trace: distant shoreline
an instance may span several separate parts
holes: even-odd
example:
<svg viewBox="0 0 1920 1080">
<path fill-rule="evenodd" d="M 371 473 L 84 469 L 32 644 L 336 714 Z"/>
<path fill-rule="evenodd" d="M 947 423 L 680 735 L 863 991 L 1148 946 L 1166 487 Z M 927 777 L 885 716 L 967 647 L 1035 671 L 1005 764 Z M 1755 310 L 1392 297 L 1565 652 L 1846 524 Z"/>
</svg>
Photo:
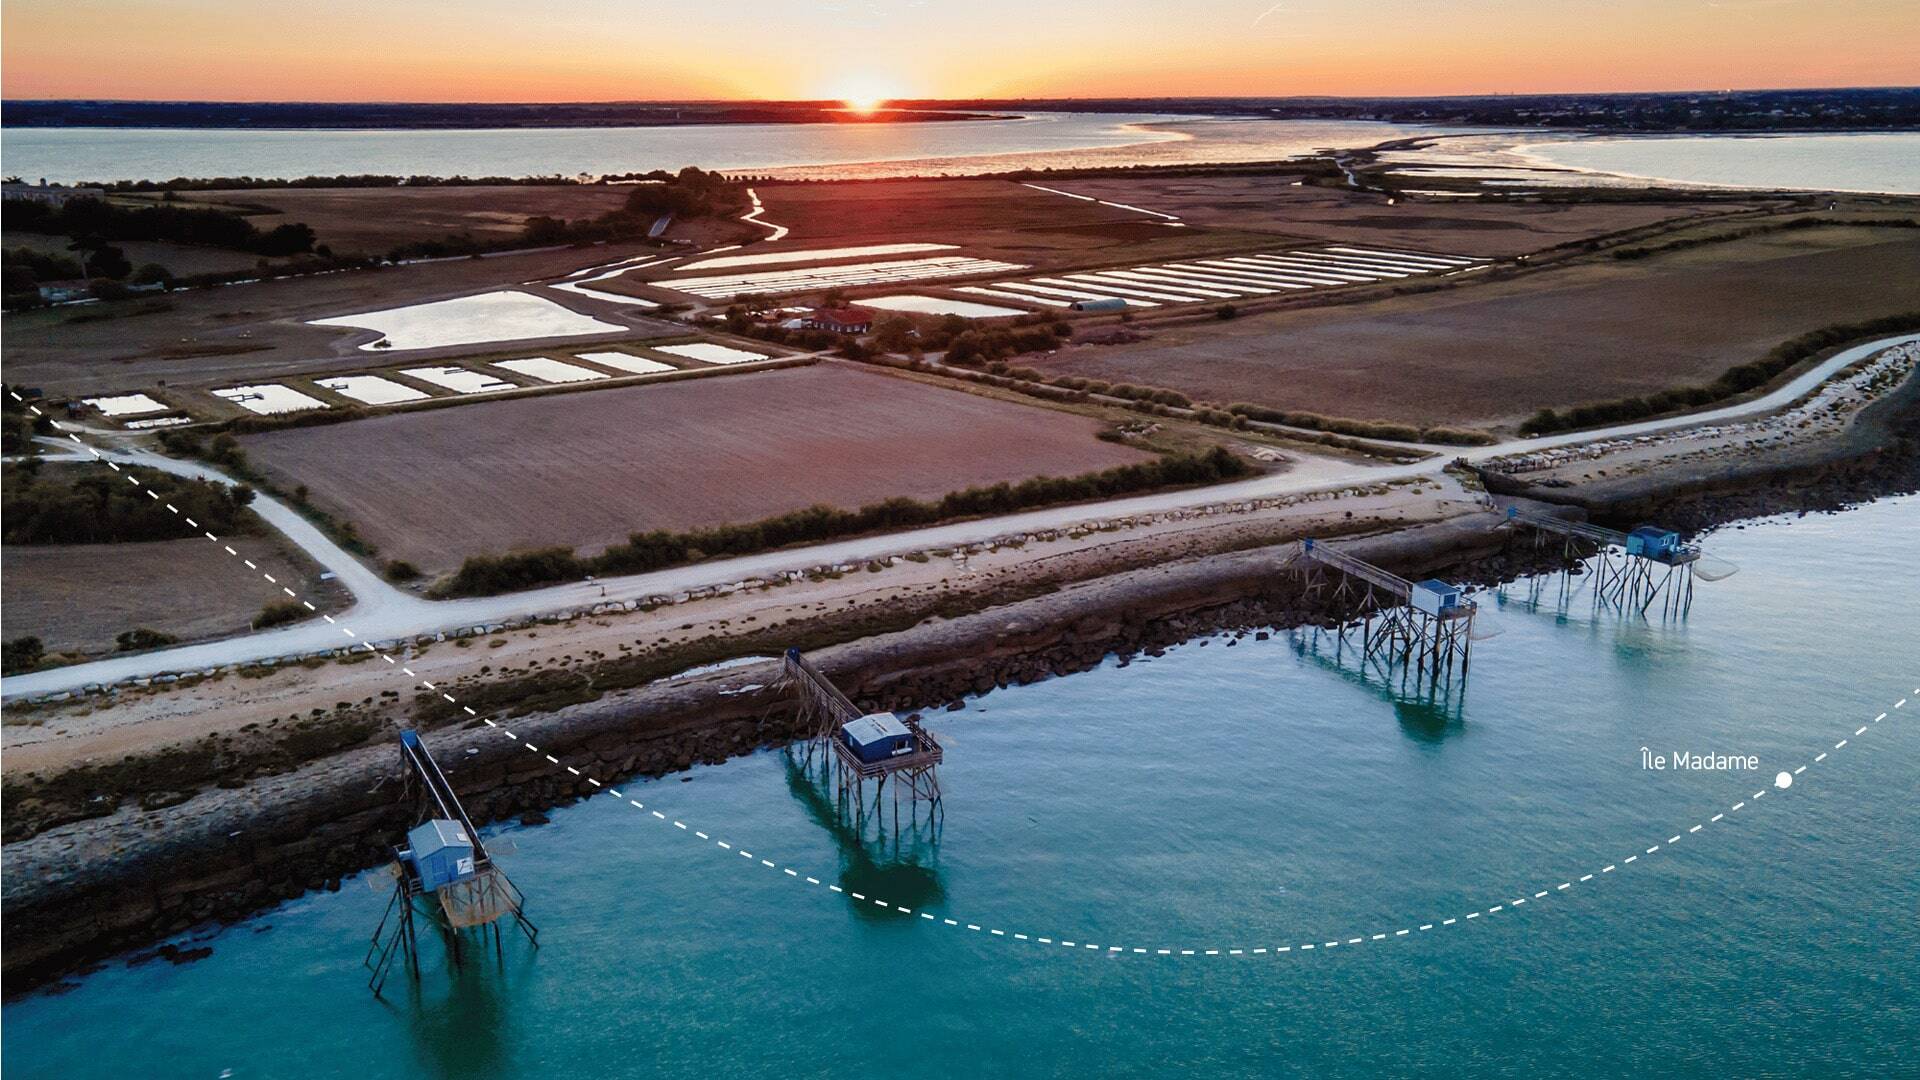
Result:
<svg viewBox="0 0 1920 1080">
<path fill-rule="evenodd" d="M 621 127 L 796 123 L 885 124 L 1000 119 L 1031 112 L 1183 114 L 1266 120 L 1381 121 L 1390 123 L 1646 134 L 1745 134 L 1920 130 L 1920 86 L 1718 91 L 1568 93 L 1410 97 L 1161 97 L 894 99 L 873 112 L 859 112 L 835 100 L 538 102 L 491 103 L 156 101 L 89 99 L 17 99 L 0 104 L 0 125 L 12 128 L 128 128 L 368 130 L 460 130 L 502 128 Z"/>
<path fill-rule="evenodd" d="M 830 102 L 695 103 L 426 104 L 257 102 L 177 102 L 30 100 L 0 104 L 0 126 L 11 129 L 295 130 L 308 131 L 457 131 L 517 129 L 663 127 L 764 124 L 894 124 L 1014 119 L 1004 112 L 890 107 L 864 113 Z"/>
</svg>

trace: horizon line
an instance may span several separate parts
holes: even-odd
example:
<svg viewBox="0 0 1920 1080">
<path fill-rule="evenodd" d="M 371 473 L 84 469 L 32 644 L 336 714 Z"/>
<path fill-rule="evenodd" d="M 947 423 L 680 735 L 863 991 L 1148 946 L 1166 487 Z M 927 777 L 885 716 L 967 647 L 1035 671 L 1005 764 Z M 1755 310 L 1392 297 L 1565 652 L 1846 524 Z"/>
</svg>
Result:
<svg viewBox="0 0 1920 1080">
<path fill-rule="evenodd" d="M 1659 96 L 1696 94 L 1813 93 L 1844 91 L 1920 91 L 1920 84 L 1850 84 L 1819 86 L 1690 87 L 1629 90 L 1498 91 L 1463 93 L 1407 94 L 1246 94 L 1060 95 L 886 98 L 884 105 L 961 105 L 1000 102 L 1155 102 L 1380 101 L 1473 100 L 1490 98 Z M 427 99 L 225 98 L 165 97 L 0 97 L 0 108 L 14 104 L 62 104 L 66 103 L 151 104 L 426 106 L 447 105 L 492 106 L 537 105 L 817 105 L 839 103 L 841 98 L 616 98 L 594 99 Z"/>
</svg>

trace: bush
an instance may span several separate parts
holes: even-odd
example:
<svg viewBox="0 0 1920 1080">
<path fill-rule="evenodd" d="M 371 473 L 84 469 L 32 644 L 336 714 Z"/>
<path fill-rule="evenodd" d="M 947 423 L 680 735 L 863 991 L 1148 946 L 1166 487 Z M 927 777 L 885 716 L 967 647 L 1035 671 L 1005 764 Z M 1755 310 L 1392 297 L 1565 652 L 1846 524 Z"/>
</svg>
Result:
<svg viewBox="0 0 1920 1080">
<path fill-rule="evenodd" d="M 410 581 L 418 579 L 422 573 L 416 565 L 406 560 L 395 559 L 388 562 L 385 567 L 385 575 L 390 581 L 401 582 Z"/>
<path fill-rule="evenodd" d="M 142 627 L 120 633 L 116 638 L 116 647 L 118 651 L 135 651 L 156 648 L 176 643 L 179 639 L 173 635 L 147 628 Z"/>
<path fill-rule="evenodd" d="M 1250 420 L 1327 432 L 1359 438 L 1458 445 L 1490 445 L 1497 440 L 1482 431 L 1444 427 L 1423 427 L 1387 421 L 1371 421 L 1325 416 L 1314 413 L 1283 410 L 1246 402 L 1236 402 L 1226 406 L 1226 411 Z"/>
<path fill-rule="evenodd" d="M 522 589 L 555 582 L 581 579 L 588 572 L 584 563 L 568 548 L 551 547 L 537 550 L 510 553 L 498 556 L 476 556 L 467 558 L 452 578 L 434 590 L 436 595 L 451 596 L 485 595 Z"/>
<path fill-rule="evenodd" d="M 1431 427 L 1422 430 L 1421 441 L 1448 445 L 1471 446 L 1492 445 L 1499 440 L 1487 432 L 1470 429 L 1460 429 L 1444 427 Z"/>
<path fill-rule="evenodd" d="M 1050 326 L 1024 326 L 1020 327 L 968 328 L 957 334 L 947 343 L 946 362 L 958 365 L 972 365 L 987 364 L 1013 355 L 1050 350 L 1057 348 L 1061 340 Z M 936 347 L 930 340 L 929 347 Z"/>
<path fill-rule="evenodd" d="M 204 456 L 210 462 L 230 467 L 237 470 L 246 468 L 246 459 L 237 441 L 231 434 L 221 433 L 213 439 Z"/>
<path fill-rule="evenodd" d="M 45 658 L 45 648 L 41 639 L 34 636 L 23 636 L 5 642 L 4 646 L 0 646 L 0 673 L 11 674 L 30 671 L 38 667 Z"/>
<path fill-rule="evenodd" d="M 257 630 L 300 621 L 308 617 L 310 613 L 303 604 L 293 600 L 276 600 L 266 604 L 252 622 L 252 627 Z"/>
<path fill-rule="evenodd" d="M 209 481 L 183 478 L 141 467 L 127 467 L 122 475 L 131 474 L 160 498 L 149 498 L 144 491 L 109 473 L 48 475 L 9 464 L 5 469 L 4 505 L 0 512 L 5 524 L 0 533 L 5 542 L 19 544 L 86 544 L 162 540 L 196 536 L 205 531 L 230 533 L 243 531 L 252 524 L 243 511 L 253 497 L 252 489 L 243 485 L 230 488 Z M 198 529 L 185 523 L 188 517 L 200 523 Z M 166 509 L 170 502 L 180 513 Z"/>
<path fill-rule="evenodd" d="M 247 251 L 265 255 L 289 255 L 308 251 L 312 248 L 313 230 L 302 224 L 285 224 L 263 234 L 242 214 L 212 207 L 187 208 L 169 204 L 130 208 L 91 197 L 71 198 L 57 207 L 28 200 L 6 200 L 7 228 L 31 232 L 118 241 L 162 241 Z"/>
</svg>

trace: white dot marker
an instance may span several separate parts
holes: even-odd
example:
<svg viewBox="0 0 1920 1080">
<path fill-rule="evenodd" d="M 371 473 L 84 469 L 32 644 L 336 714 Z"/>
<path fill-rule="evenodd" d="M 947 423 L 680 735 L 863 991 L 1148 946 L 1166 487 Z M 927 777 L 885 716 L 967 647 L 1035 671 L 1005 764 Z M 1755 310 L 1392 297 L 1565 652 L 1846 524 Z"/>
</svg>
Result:
<svg viewBox="0 0 1920 1080">
<path fill-rule="evenodd" d="M 1785 789 L 1790 787 L 1793 781 L 1792 774 L 1786 771 L 1782 771 L 1777 774 L 1774 782 L 1776 787 L 1780 789 Z"/>
</svg>

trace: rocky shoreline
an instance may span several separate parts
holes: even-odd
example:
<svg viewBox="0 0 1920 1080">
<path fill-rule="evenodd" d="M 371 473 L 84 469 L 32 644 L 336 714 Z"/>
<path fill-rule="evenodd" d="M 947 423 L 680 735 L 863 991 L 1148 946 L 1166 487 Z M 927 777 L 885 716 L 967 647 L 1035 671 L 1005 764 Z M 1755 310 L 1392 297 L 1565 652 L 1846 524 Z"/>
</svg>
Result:
<svg viewBox="0 0 1920 1080">
<path fill-rule="evenodd" d="M 240 787 L 210 789 L 176 805 L 147 810 L 131 807 L 8 844 L 4 915 L 9 932 L 0 981 L 9 995 L 30 990 L 104 957 L 215 921 L 236 920 L 314 889 L 338 889 L 341 878 L 386 860 L 392 840 L 410 823 L 393 787 L 400 777 L 397 752 L 382 744 L 338 753 Z M 1200 635 L 1331 623 L 1345 612 L 1304 592 L 1300 578 L 1282 566 L 1292 547 L 1285 545 L 1192 559 L 1073 584 L 1048 594 L 815 651 L 812 655 L 862 706 L 907 712 L 943 707 L 975 694 L 1088 669 L 1110 657 L 1149 653 Z M 1653 517 L 1690 530 L 1773 513 L 1835 508 L 1920 486 L 1920 380 L 1863 414 L 1847 438 L 1686 478 L 1653 474 L 1615 483 L 1556 489 L 1488 473 L 1489 491 L 1578 506 L 1596 520 L 1622 524 Z M 656 776 L 789 742 L 800 733 L 794 715 L 773 691 L 775 665 L 762 663 L 617 691 L 591 701 L 514 720 L 514 731 L 599 779 Z M 433 745 L 477 821 L 500 820 L 582 798 L 598 790 L 475 723 L 434 733 Z M 1489 583 L 1552 567 L 1541 555 L 1514 545 L 1489 513 L 1359 538 L 1342 547 L 1400 572 Z"/>
</svg>

